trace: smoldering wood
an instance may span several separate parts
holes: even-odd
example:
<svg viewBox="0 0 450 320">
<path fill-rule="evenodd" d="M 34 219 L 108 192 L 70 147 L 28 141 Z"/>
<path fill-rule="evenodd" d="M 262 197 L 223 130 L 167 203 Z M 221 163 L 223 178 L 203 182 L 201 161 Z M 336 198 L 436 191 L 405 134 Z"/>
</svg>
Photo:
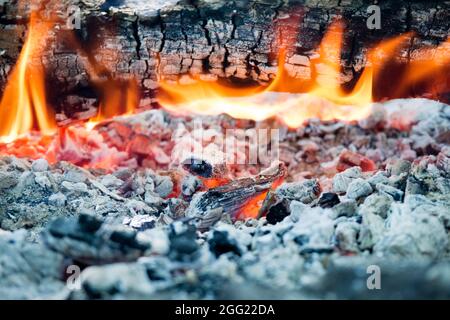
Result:
<svg viewBox="0 0 450 320">
<path fill-rule="evenodd" d="M 381 29 L 369 30 L 366 25 L 368 17 L 373 13 L 366 10 L 374 2 L 369 0 L 349 1 L 327 0 L 318 1 L 308 0 L 262 0 L 208 1 L 204 0 L 160 1 L 128 0 L 119 1 L 99 0 L 65 0 L 60 2 L 61 15 L 65 15 L 69 4 L 81 7 L 80 30 L 75 30 L 80 42 L 116 77 L 125 78 L 136 77 L 141 85 L 144 97 L 151 97 L 153 90 L 158 87 L 158 80 L 189 81 L 194 77 L 211 80 L 250 81 L 267 84 L 275 76 L 280 40 L 294 44 L 288 53 L 285 66 L 291 76 L 308 82 L 321 71 L 314 64 L 317 48 L 327 28 L 334 19 L 343 18 L 347 23 L 341 62 L 343 81 L 350 83 L 358 77 L 365 63 L 368 48 L 381 40 L 412 30 L 415 34 L 408 46 L 398 53 L 397 58 L 408 63 L 416 58 L 415 52 L 424 47 L 435 46 L 448 38 L 450 24 L 449 1 L 384 1 L 378 4 L 381 8 Z M 48 82 L 54 90 L 50 93 L 56 105 L 63 104 L 66 108 L 83 110 L 92 102 L 90 98 L 95 97 L 84 60 L 75 49 L 67 45 L 67 37 L 73 30 L 62 30 L 56 34 L 50 52 L 42 59 L 47 71 Z M 26 13 L 19 17 L 17 0 L 0 2 L 0 83 L 3 88 L 9 73 L 17 60 L 25 35 L 27 19 Z M 71 94 L 73 103 L 61 102 L 61 98 Z M 150 99 L 144 99 L 142 103 L 150 103 Z"/>
<path fill-rule="evenodd" d="M 200 225 L 204 226 L 204 220 L 216 222 L 221 218 L 217 219 L 217 213 L 224 214 L 228 214 L 232 217 L 245 207 L 249 200 L 270 190 L 274 182 L 282 178 L 286 175 L 286 168 L 284 163 L 278 163 L 270 167 L 267 172 L 262 172 L 257 176 L 249 178 L 236 179 L 227 184 L 208 190 L 192 200 L 191 204 L 187 212 L 187 216 L 191 218 L 199 219 Z M 213 215 L 215 218 L 211 219 Z"/>
</svg>

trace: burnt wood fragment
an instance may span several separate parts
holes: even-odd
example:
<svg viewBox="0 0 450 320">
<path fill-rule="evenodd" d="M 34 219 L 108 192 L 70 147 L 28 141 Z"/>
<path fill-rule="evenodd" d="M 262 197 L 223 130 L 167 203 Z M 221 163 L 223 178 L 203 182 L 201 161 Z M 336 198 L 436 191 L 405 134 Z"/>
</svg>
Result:
<svg viewBox="0 0 450 320">
<path fill-rule="evenodd" d="M 338 195 L 335 193 L 323 193 L 319 200 L 318 205 L 323 208 L 331 208 L 333 207 L 340 202 Z"/>
<path fill-rule="evenodd" d="M 254 177 L 238 179 L 234 180 L 228 184 L 217 187 L 196 195 L 191 202 L 190 206 L 187 211 L 187 216 L 193 218 L 202 220 L 205 215 L 215 209 L 222 209 L 222 214 L 229 214 L 232 218 L 243 209 L 249 201 L 255 197 L 267 192 L 271 189 L 274 182 L 284 177 L 286 173 L 286 166 L 282 163 L 278 163 L 268 171 L 260 173 L 260 175 Z"/>
</svg>

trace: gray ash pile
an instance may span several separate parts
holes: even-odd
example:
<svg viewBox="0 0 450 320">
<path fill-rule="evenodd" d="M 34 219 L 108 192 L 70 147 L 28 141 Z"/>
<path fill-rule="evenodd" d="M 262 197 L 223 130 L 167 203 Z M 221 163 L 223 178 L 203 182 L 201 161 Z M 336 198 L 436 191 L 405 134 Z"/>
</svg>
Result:
<svg viewBox="0 0 450 320">
<path fill-rule="evenodd" d="M 242 121 L 223 116 L 179 118 L 157 109 L 97 125 L 89 137 L 98 143 L 92 148 L 102 161 L 109 159 L 109 168 L 99 168 L 86 161 L 87 147 L 83 145 L 68 152 L 68 143 L 55 161 L 4 156 L 0 158 L 0 298 L 13 299 L 53 298 L 58 299 L 198 299 L 381 298 L 450 298 L 450 107 L 444 104 L 423 99 L 391 101 L 374 105 L 372 114 L 364 120 L 351 122 L 310 120 L 295 130 L 274 121 Z M 207 144 L 233 126 L 243 129 L 276 128 L 279 134 L 279 161 L 236 164 L 227 163 L 216 144 Z M 248 154 L 248 147 L 237 141 L 234 157 Z M 374 270 L 381 273 L 380 283 L 369 281 Z M 194 143 L 208 146 L 201 155 L 195 152 Z M 197 159 L 192 166 L 185 159 Z M 199 127 L 195 124 L 200 118 L 203 124 Z"/>
</svg>

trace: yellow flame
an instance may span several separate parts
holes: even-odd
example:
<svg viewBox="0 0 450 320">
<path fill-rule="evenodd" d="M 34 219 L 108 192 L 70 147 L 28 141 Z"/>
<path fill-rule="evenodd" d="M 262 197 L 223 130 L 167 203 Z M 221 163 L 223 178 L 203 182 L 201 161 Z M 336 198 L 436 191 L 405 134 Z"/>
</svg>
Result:
<svg viewBox="0 0 450 320">
<path fill-rule="evenodd" d="M 40 62 L 35 61 L 41 57 L 45 46 L 40 45 L 40 41 L 45 41 L 48 34 L 53 26 L 52 22 L 43 22 L 38 20 L 36 13 L 31 13 L 30 22 L 27 37 L 16 66 L 11 74 L 0 104 L 0 139 L 5 142 L 11 142 L 19 136 L 29 132 L 33 129 L 37 129 L 45 135 L 53 133 L 56 129 L 56 125 L 52 111 L 47 106 L 45 90 L 45 81 L 44 70 Z"/>
<path fill-rule="evenodd" d="M 348 121 L 362 119 L 370 113 L 373 91 L 374 79 L 387 62 L 394 58 L 397 51 L 411 39 L 412 34 L 408 33 L 382 42 L 368 52 L 366 65 L 350 93 L 343 89 L 341 75 L 341 54 L 343 42 L 344 24 L 338 21 L 331 24 L 323 38 L 317 51 L 319 58 L 311 59 L 311 63 L 316 72 L 315 83 L 303 94 L 299 94 L 304 90 L 299 82 L 289 77 L 285 69 L 286 59 L 288 48 L 280 46 L 278 69 L 274 79 L 268 87 L 258 86 L 247 88 L 234 88 L 215 82 L 210 82 L 194 79 L 194 83 L 187 85 L 177 83 L 161 81 L 162 90 L 158 97 L 162 106 L 172 112 L 184 115 L 194 113 L 206 115 L 214 115 L 225 113 L 235 118 L 250 119 L 257 121 L 273 117 L 278 118 L 290 127 L 298 127 L 306 120 L 310 118 L 318 118 L 324 120 L 331 120 L 335 119 Z"/>
</svg>

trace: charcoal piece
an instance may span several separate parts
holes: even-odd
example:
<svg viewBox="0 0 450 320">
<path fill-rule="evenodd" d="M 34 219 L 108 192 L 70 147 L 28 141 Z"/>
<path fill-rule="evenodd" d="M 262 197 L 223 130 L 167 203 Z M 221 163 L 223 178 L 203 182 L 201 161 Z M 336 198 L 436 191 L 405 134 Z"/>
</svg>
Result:
<svg viewBox="0 0 450 320">
<path fill-rule="evenodd" d="M 411 194 L 417 194 L 424 195 L 428 193 L 430 189 L 425 180 L 420 178 L 413 175 L 410 175 L 407 180 L 405 192 L 406 195 Z"/>
<path fill-rule="evenodd" d="M 196 241 L 196 229 L 193 225 L 189 225 L 185 224 L 182 231 L 176 231 L 173 226 L 169 235 L 170 245 L 170 249 L 169 256 L 176 260 L 181 261 L 191 261 L 196 258 L 196 254 L 199 249 L 199 246 Z"/>
<path fill-rule="evenodd" d="M 166 214 L 170 217 L 174 219 L 179 219 L 185 216 L 185 212 L 186 210 L 187 204 L 184 200 L 176 198 L 170 198 L 165 201 L 166 208 L 165 206 L 164 213 Z"/>
<path fill-rule="evenodd" d="M 154 191 L 162 198 L 166 198 L 167 197 L 172 193 L 174 186 L 173 182 L 171 178 L 167 176 L 156 176 L 154 180 L 155 180 L 155 187 Z"/>
<path fill-rule="evenodd" d="M 198 178 L 192 175 L 187 175 L 189 176 L 184 177 L 182 181 L 181 191 L 183 195 L 187 197 L 191 197 L 194 193 L 200 189 L 202 185 L 202 181 Z"/>
<path fill-rule="evenodd" d="M 344 200 L 338 204 L 333 207 L 334 217 L 337 218 L 342 216 L 351 217 L 355 215 L 357 211 L 357 205 L 355 200 Z"/>
<path fill-rule="evenodd" d="M 376 184 L 380 183 L 387 184 L 391 181 L 389 179 L 388 177 L 388 173 L 385 171 L 379 171 L 376 173 L 368 179 L 367 180 L 372 187 L 373 188 L 375 188 Z"/>
<path fill-rule="evenodd" d="M 328 193 L 323 193 L 319 200 L 318 205 L 323 208 L 331 208 L 340 203 L 340 201 L 338 196 L 336 193 L 332 193 L 326 192 Z"/>
<path fill-rule="evenodd" d="M 125 218 L 123 224 L 128 225 L 138 231 L 142 231 L 154 228 L 156 224 L 156 220 L 157 220 L 156 216 L 150 215 L 137 215 L 131 218 Z"/>
<path fill-rule="evenodd" d="M 394 200 L 392 196 L 384 193 L 374 193 L 366 198 L 364 202 L 360 208 L 360 212 L 365 213 L 369 213 L 381 216 L 382 218 L 386 218 L 393 200 Z"/>
<path fill-rule="evenodd" d="M 110 239 L 114 242 L 118 243 L 126 247 L 134 248 L 145 251 L 148 247 L 147 245 L 138 242 L 136 238 L 137 233 L 133 230 L 132 230 L 126 229 L 128 230 L 116 230 L 111 233 Z"/>
<path fill-rule="evenodd" d="M 212 238 L 208 242 L 210 250 L 214 253 L 216 257 L 218 257 L 223 254 L 231 252 L 236 255 L 241 256 L 241 251 L 235 239 L 230 238 L 227 231 L 220 231 L 214 230 Z"/>
<path fill-rule="evenodd" d="M 275 224 L 284 220 L 284 218 L 285 218 L 290 215 L 290 212 L 289 205 L 288 201 L 281 201 L 276 204 L 270 207 L 270 208 L 266 216 L 266 219 L 269 224 Z"/>
<path fill-rule="evenodd" d="M 94 216 L 86 214 L 81 214 L 79 217 L 79 225 L 82 230 L 87 232 L 92 233 L 96 232 L 100 228 L 102 224 L 102 220 Z"/>
<path fill-rule="evenodd" d="M 360 167 L 351 167 L 342 172 L 336 174 L 333 179 L 333 191 L 337 193 L 345 193 L 347 190 L 351 182 L 357 179 L 362 177 L 362 172 Z"/>
<path fill-rule="evenodd" d="M 223 208 L 217 208 L 210 210 L 203 215 L 198 217 L 194 219 L 194 223 L 198 230 L 201 231 L 206 231 L 212 227 L 215 224 L 220 221 L 223 216 Z"/>
<path fill-rule="evenodd" d="M 185 160 L 184 160 L 182 164 L 183 168 L 192 174 L 198 176 L 205 178 L 211 178 L 213 175 L 213 166 L 205 160 L 198 159 L 194 158 L 190 158 Z"/>
<path fill-rule="evenodd" d="M 387 169 L 391 174 L 392 175 L 400 175 L 406 173 L 404 174 L 409 174 L 409 173 L 411 169 L 411 164 L 409 161 L 403 160 L 398 160 L 393 163 L 388 165 L 387 168 Z"/>
<path fill-rule="evenodd" d="M 408 175 L 407 173 L 403 173 L 403 174 L 390 177 L 388 183 L 381 183 L 383 184 L 391 186 L 402 191 L 405 191 L 408 177 Z"/>
<path fill-rule="evenodd" d="M 87 265 L 108 263 L 133 261 L 140 257 L 150 248 L 150 244 L 142 242 L 136 237 L 136 232 L 132 229 L 123 225 L 105 224 L 104 221 L 99 229 L 99 222 L 95 219 L 82 215 L 82 218 L 59 218 L 50 223 L 43 237 L 46 245 L 53 250 L 60 253 L 64 256 L 83 263 Z"/>
</svg>

